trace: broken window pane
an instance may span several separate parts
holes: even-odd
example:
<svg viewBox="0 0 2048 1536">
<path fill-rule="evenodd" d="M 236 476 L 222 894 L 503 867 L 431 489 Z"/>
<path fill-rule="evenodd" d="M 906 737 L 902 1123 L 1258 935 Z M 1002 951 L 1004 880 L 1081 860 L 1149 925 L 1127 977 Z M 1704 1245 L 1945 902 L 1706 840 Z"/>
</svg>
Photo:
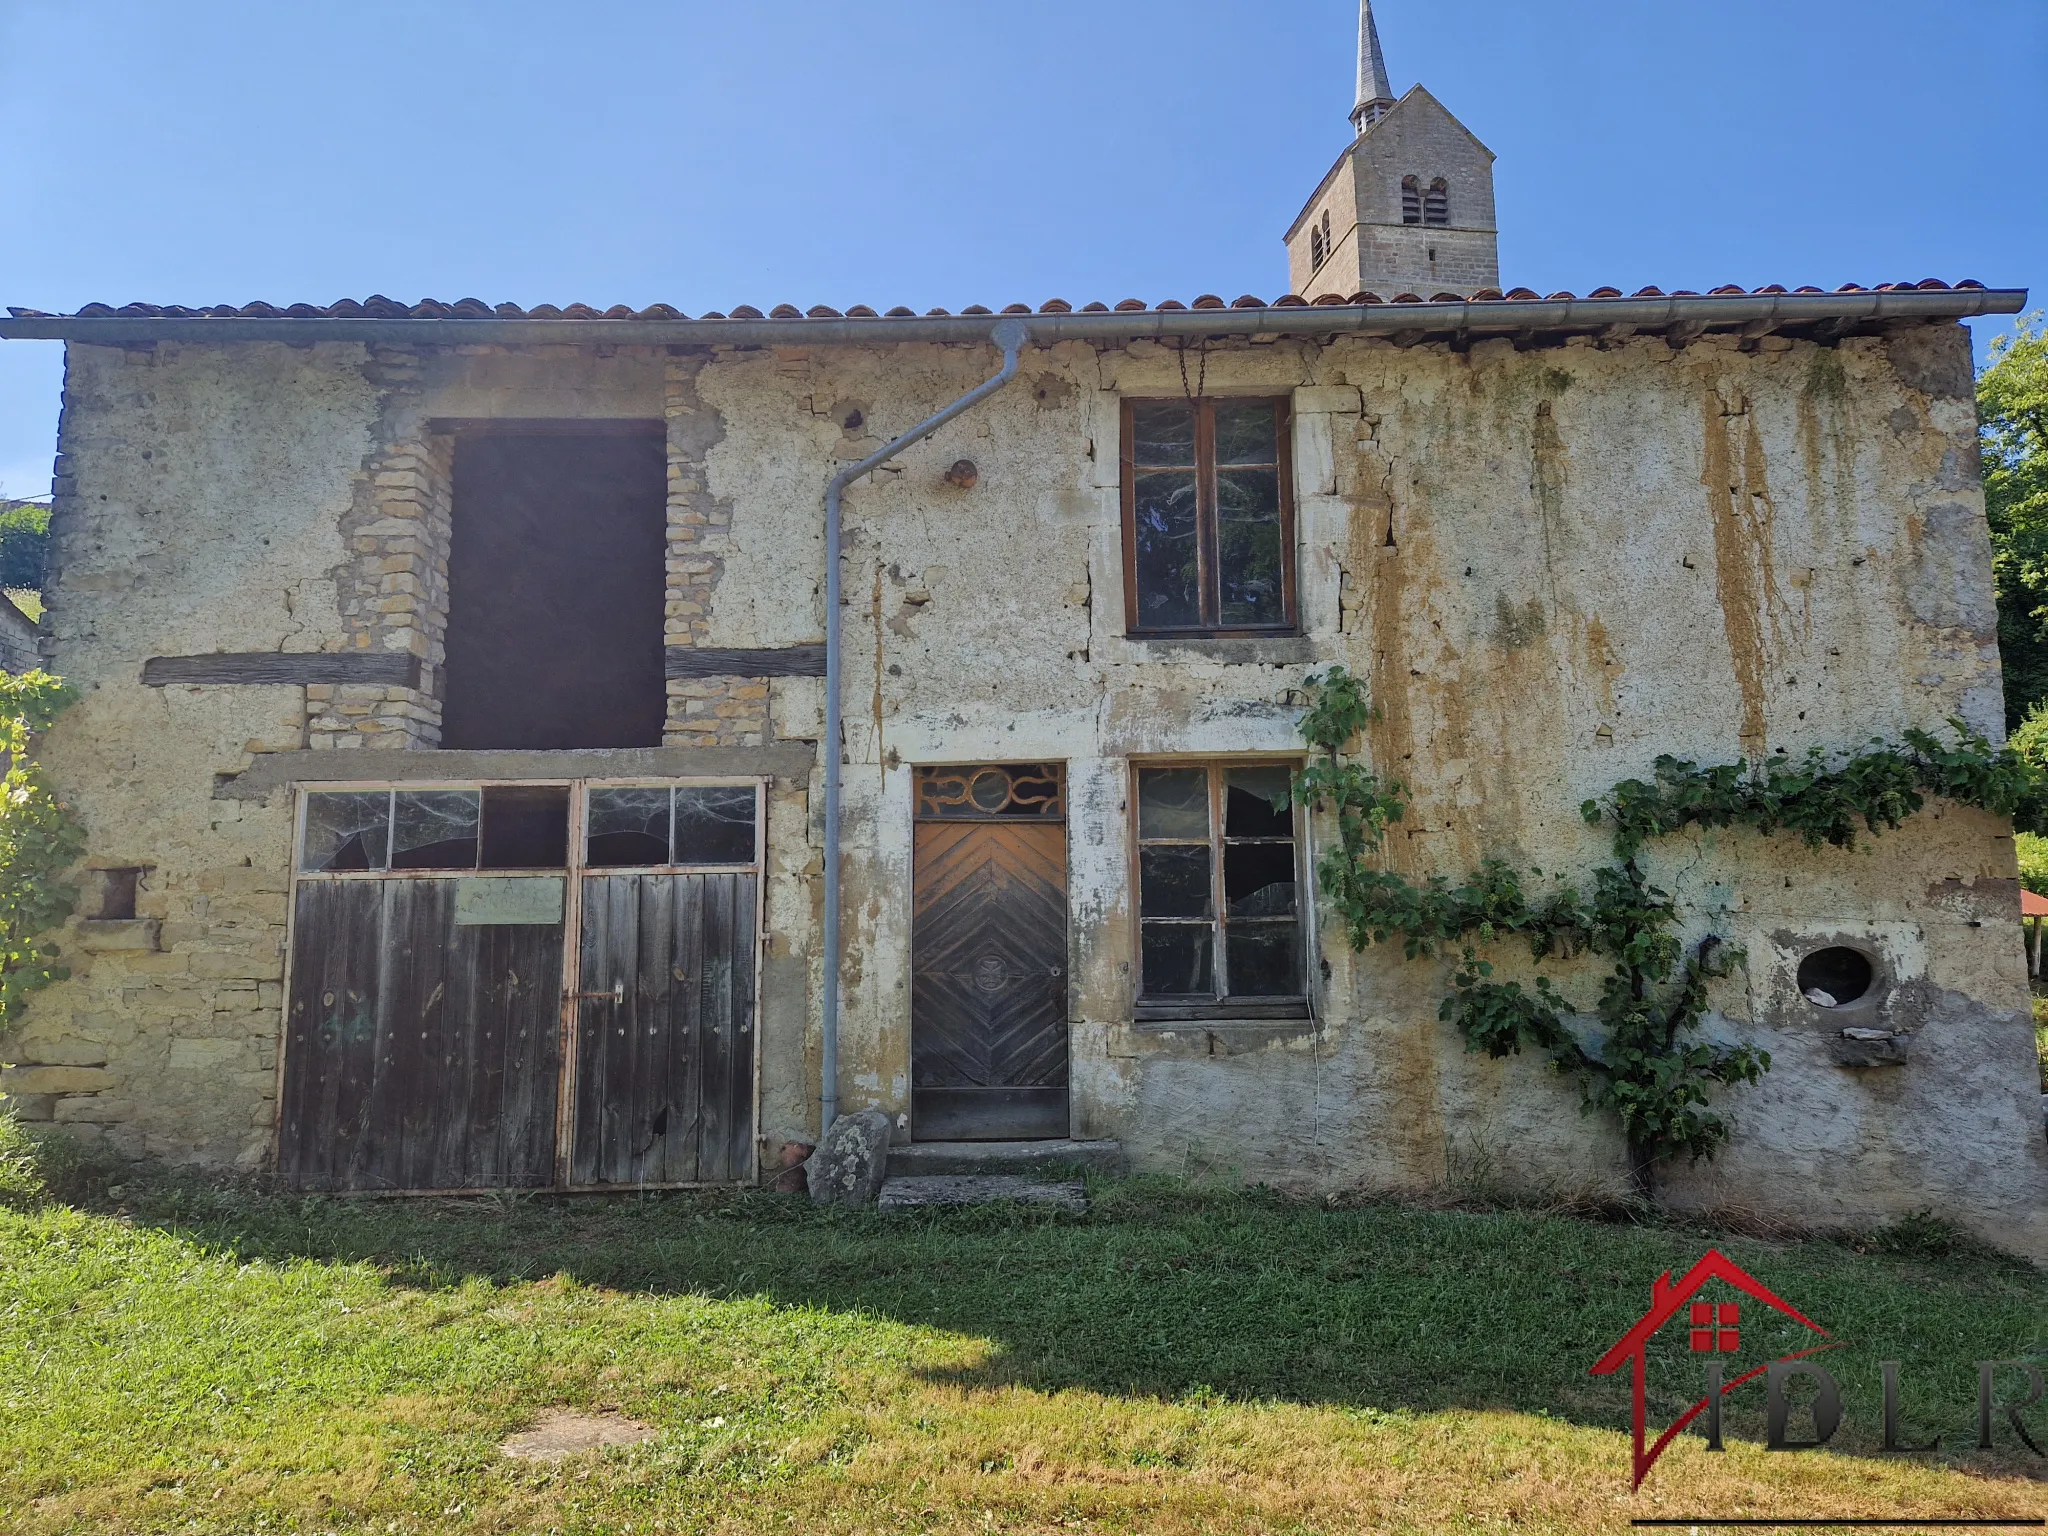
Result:
<svg viewBox="0 0 2048 1536">
<path fill-rule="evenodd" d="M 589 791 L 586 860 L 588 866 L 609 868 L 659 866 L 669 863 L 670 837 L 670 790 L 664 787 L 596 789 Z"/>
<path fill-rule="evenodd" d="M 1284 798 L 1290 793 L 1291 769 L 1285 766 L 1232 767 L 1226 770 L 1225 833 L 1227 837 L 1289 838 L 1293 836 L 1292 810 Z M 1281 800 L 1281 808 L 1275 809 L 1275 800 Z"/>
<path fill-rule="evenodd" d="M 1192 400 L 1136 401 L 1132 407 L 1132 452 L 1134 465 L 1146 468 L 1192 466 L 1196 463 L 1197 405 Z"/>
<path fill-rule="evenodd" d="M 484 789 L 481 822 L 481 869 L 560 869 L 566 867 L 568 847 L 568 789 L 564 786 L 503 786 Z"/>
<path fill-rule="evenodd" d="M 755 791 L 752 786 L 677 787 L 674 798 L 674 863 L 686 865 L 747 865 L 755 862 Z"/>
<path fill-rule="evenodd" d="M 1212 913 L 1210 851 L 1205 847 L 1182 845 L 1148 845 L 1141 847 L 1141 913 L 1144 918 L 1181 917 L 1207 917 Z"/>
<path fill-rule="evenodd" d="M 1290 842 L 1230 843 L 1225 848 L 1224 877 L 1228 913 L 1232 919 L 1287 916 L 1294 912 L 1296 898 L 1294 848 Z"/>
<path fill-rule="evenodd" d="M 1304 993 L 1299 952 L 1299 926 L 1295 921 L 1281 922 L 1233 923 L 1228 929 L 1227 950 L 1230 995 L 1236 997 L 1294 997 Z"/>
<path fill-rule="evenodd" d="M 378 871 L 386 867 L 389 843 L 390 791 L 366 792 L 325 792 L 308 794 L 301 869 L 308 872 Z"/>
<path fill-rule="evenodd" d="M 1273 400 L 1218 400 L 1214 412 L 1216 462 L 1220 465 L 1277 465 L 1276 440 L 1277 405 Z"/>
<path fill-rule="evenodd" d="M 1139 837 L 1144 840 L 1175 840 L 1208 842 L 1210 835 L 1207 770 L 1200 768 L 1143 769 L 1139 775 Z"/>
<path fill-rule="evenodd" d="M 395 796 L 391 867 L 395 869 L 438 870 L 475 868 L 477 863 L 480 792 L 470 791 L 399 791 Z"/>
<path fill-rule="evenodd" d="M 1145 996 L 1213 996 L 1211 953 L 1213 929 L 1203 924 L 1147 922 L 1142 924 L 1142 986 Z"/>
<path fill-rule="evenodd" d="M 1198 627 L 1202 623 L 1196 477 L 1192 472 L 1154 472 L 1136 476 L 1134 511 L 1134 539 L 1138 613 L 1132 617 L 1136 627 L 1147 629 Z"/>
<path fill-rule="evenodd" d="M 1219 470 L 1217 477 L 1217 554 L 1222 624 L 1227 627 L 1272 626 L 1286 621 L 1282 578 L 1282 529 L 1277 468 Z"/>
</svg>

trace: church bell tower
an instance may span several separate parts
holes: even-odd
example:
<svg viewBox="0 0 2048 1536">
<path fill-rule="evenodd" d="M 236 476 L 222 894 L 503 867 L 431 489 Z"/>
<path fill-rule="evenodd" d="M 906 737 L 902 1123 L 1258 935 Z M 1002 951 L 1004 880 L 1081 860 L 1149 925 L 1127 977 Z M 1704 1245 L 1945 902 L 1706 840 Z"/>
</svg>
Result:
<svg viewBox="0 0 2048 1536">
<path fill-rule="evenodd" d="M 1309 299 L 1372 292 L 1387 300 L 1408 292 L 1428 300 L 1442 293 L 1464 297 L 1499 285 L 1492 152 L 1419 83 L 1397 100 L 1393 94 L 1370 0 L 1361 0 L 1356 101 L 1351 113 L 1354 136 L 1286 234 L 1291 291 Z"/>
</svg>

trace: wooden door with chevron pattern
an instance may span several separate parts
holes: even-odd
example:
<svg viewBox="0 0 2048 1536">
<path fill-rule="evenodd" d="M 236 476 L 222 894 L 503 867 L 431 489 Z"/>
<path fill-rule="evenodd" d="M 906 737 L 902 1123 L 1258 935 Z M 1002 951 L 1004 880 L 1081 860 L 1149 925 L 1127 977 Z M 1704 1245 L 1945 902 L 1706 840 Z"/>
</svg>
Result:
<svg viewBox="0 0 2048 1536">
<path fill-rule="evenodd" d="M 1059 1139 L 1068 1134 L 1067 856 L 1063 772 L 1057 764 L 918 769 L 913 885 L 912 988 L 912 1135 L 917 1141 Z"/>
</svg>

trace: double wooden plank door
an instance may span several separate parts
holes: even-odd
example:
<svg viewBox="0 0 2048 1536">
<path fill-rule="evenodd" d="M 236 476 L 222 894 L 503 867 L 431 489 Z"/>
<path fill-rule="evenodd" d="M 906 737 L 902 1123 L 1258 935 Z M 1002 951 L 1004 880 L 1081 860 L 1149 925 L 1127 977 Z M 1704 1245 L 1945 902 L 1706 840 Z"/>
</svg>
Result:
<svg viewBox="0 0 2048 1536">
<path fill-rule="evenodd" d="M 694 1184 L 744 1181 L 753 1175 L 757 871 L 571 870 L 506 876 L 372 873 L 354 878 L 301 879 L 295 897 L 279 1126 L 279 1173 L 296 1187 L 326 1190 L 453 1190 Z"/>
<path fill-rule="evenodd" d="M 919 1140 L 1057 1139 L 1068 1134 L 1067 848 L 1062 771 L 1056 764 L 918 769 L 913 881 L 912 1032 L 912 1136 Z"/>
</svg>

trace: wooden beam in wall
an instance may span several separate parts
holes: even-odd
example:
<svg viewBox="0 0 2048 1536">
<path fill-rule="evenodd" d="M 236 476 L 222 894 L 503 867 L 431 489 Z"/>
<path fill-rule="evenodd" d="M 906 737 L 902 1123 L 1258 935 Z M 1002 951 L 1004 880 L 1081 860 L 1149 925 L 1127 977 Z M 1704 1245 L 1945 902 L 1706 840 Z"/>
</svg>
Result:
<svg viewBox="0 0 2048 1536">
<path fill-rule="evenodd" d="M 670 679 L 690 679 L 720 677 L 759 678 L 789 676 L 823 677 L 826 670 L 826 645 L 820 643 L 761 649 L 732 649 L 701 647 L 669 647 L 666 651 L 665 676 Z"/>
<path fill-rule="evenodd" d="M 421 682 L 421 658 L 401 652 L 221 653 L 173 657 L 153 657 L 144 662 L 141 681 L 147 686 L 196 685 L 371 685 L 419 689 Z"/>
</svg>

